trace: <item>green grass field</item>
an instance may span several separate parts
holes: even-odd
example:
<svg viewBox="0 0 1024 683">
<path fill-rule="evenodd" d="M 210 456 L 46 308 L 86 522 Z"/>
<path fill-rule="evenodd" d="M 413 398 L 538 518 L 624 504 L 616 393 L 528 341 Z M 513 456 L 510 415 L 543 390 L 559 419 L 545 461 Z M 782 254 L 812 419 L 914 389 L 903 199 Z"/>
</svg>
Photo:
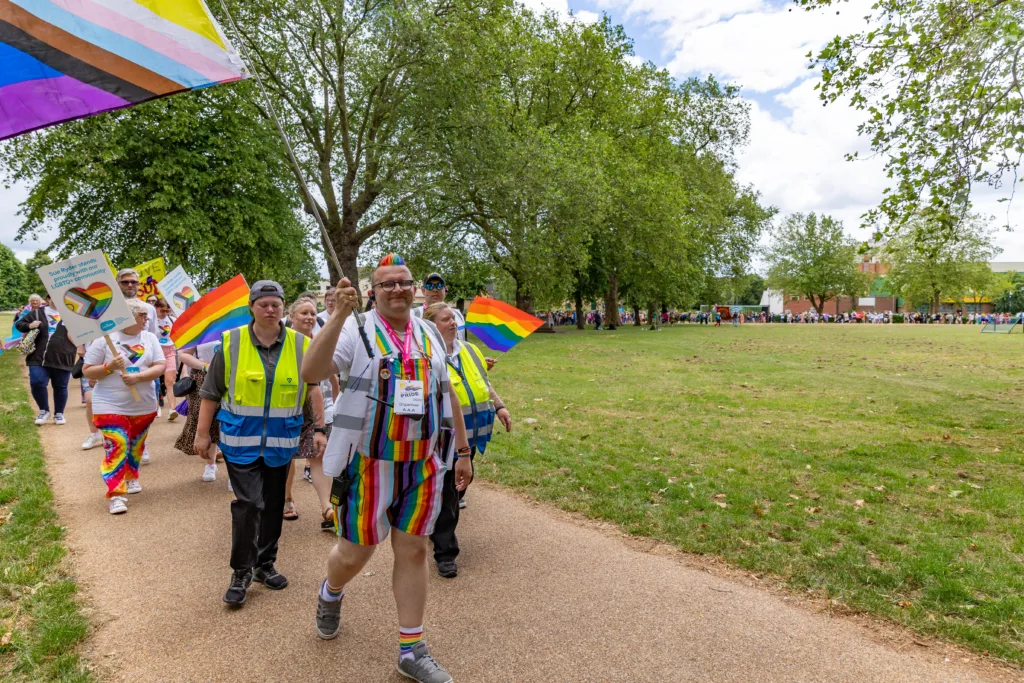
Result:
<svg viewBox="0 0 1024 683">
<path fill-rule="evenodd" d="M 516 420 L 512 437 L 500 433 L 476 468 L 483 477 L 594 518 L 617 522 L 629 533 L 665 540 L 688 552 L 720 556 L 738 567 L 779 577 L 788 586 L 1024 665 L 1024 335 L 982 335 L 978 327 L 779 325 L 712 328 L 686 325 L 651 333 L 630 327 L 616 332 L 574 332 L 533 336 L 503 358 L 490 375 Z"/>
<path fill-rule="evenodd" d="M 87 624 L 76 602 L 77 584 L 65 573 L 63 533 L 53 508 L 41 445 L 34 425 L 35 407 L 31 405 L 26 384 L 21 377 L 22 360 L 17 350 L 0 354 L 0 680 L 85 682 L 92 679 L 76 652 L 76 647 L 87 634 Z M 0 330 L 9 335 L 11 316 L 0 314 Z"/>
</svg>

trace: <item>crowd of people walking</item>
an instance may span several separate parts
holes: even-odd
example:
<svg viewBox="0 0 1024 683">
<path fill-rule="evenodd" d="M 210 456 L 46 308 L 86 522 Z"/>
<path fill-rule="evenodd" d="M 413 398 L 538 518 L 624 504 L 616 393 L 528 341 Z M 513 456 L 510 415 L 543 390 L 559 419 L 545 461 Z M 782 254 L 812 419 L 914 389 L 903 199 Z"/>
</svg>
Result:
<svg viewBox="0 0 1024 683">
<path fill-rule="evenodd" d="M 456 531 L 476 456 L 484 454 L 497 422 L 510 432 L 513 420 L 487 375 L 496 362 L 467 340 L 463 313 L 445 302 L 448 287 L 440 273 L 429 274 L 420 285 L 427 299 L 422 307 L 412 306 L 417 285 L 403 259 L 389 254 L 372 274 L 372 305 L 361 315 L 358 294 L 346 278 L 327 292 L 322 314 L 312 291 L 287 304 L 282 286 L 272 281 L 257 281 L 249 291 L 250 324 L 225 332 L 219 341 L 177 351 L 170 336 L 174 318 L 166 301 L 156 296 L 150 303 L 137 298 L 139 276 L 133 269 L 120 270 L 116 279 L 135 323 L 77 350 L 55 310 L 37 295 L 17 317 L 16 327 L 34 347 L 23 343 L 33 396 L 40 409 L 35 424 L 68 424 L 64 416 L 72 374 L 80 379 L 89 432 L 82 449 L 105 448 L 99 467 L 110 514 L 126 514 L 129 496 L 141 494 L 140 470 L 150 457 L 146 442 L 151 425 L 166 412 L 168 421 L 185 415 L 174 449 L 200 458 L 202 482 L 217 482 L 219 462 L 225 464 L 230 491 L 231 546 L 225 554 L 232 573 L 222 601 L 235 609 L 243 606 L 253 581 L 273 591 L 288 588 L 289 581 L 278 569 L 278 544 L 285 521 L 301 519 L 293 492 L 298 473 L 314 487 L 319 506 L 314 523 L 338 539 L 326 555 L 326 575 L 312 604 L 318 637 L 329 640 L 339 635 L 346 586 L 388 537 L 394 552 L 394 588 L 398 617 L 398 669 L 405 677 L 428 683 L 447 683 L 452 677 L 431 655 L 424 638 L 429 540 L 440 577 L 456 578 L 459 547 Z"/>
</svg>

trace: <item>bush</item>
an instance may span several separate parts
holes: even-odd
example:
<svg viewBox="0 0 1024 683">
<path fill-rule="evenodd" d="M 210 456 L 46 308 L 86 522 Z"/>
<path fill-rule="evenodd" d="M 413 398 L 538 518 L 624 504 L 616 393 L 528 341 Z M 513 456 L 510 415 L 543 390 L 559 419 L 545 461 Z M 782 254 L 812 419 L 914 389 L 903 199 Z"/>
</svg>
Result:
<svg viewBox="0 0 1024 683">
<path fill-rule="evenodd" d="M 894 323 L 904 323 L 904 314 L 900 314 L 896 313 L 891 316 L 893 324 Z"/>
</svg>

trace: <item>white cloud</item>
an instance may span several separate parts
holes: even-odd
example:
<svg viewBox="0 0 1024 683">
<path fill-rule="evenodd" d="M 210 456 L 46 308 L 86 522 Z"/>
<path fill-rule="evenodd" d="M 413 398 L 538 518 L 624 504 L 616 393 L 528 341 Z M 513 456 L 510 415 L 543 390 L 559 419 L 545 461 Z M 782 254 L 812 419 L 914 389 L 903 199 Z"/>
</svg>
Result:
<svg viewBox="0 0 1024 683">
<path fill-rule="evenodd" d="M 590 24 L 597 22 L 601 19 L 601 15 L 595 12 L 584 10 L 574 10 L 573 13 L 574 18 L 583 23 Z"/>
</svg>

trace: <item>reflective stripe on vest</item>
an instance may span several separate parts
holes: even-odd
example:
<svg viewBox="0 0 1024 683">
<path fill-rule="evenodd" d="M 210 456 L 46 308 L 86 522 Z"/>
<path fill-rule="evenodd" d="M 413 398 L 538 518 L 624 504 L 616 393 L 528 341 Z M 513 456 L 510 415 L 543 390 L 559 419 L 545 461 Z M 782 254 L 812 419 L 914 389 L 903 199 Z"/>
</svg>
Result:
<svg viewBox="0 0 1024 683">
<path fill-rule="evenodd" d="M 490 411 L 490 392 L 486 374 L 480 352 L 469 343 L 462 343 L 458 356 L 460 360 L 459 366 L 449 363 L 455 372 L 450 374 L 450 380 L 460 403 L 469 439 L 472 445 L 479 437 L 490 436 L 490 427 L 480 427 L 476 418 L 478 412 Z"/>
<path fill-rule="evenodd" d="M 227 390 L 218 413 L 221 435 L 221 449 L 227 457 L 243 460 L 265 456 L 276 459 L 290 457 L 298 447 L 307 387 L 298 374 L 310 339 L 287 328 L 273 376 L 268 383 L 265 362 L 250 336 L 249 327 L 245 326 L 225 332 L 222 337 L 222 351 L 225 362 L 225 382 Z"/>
</svg>

